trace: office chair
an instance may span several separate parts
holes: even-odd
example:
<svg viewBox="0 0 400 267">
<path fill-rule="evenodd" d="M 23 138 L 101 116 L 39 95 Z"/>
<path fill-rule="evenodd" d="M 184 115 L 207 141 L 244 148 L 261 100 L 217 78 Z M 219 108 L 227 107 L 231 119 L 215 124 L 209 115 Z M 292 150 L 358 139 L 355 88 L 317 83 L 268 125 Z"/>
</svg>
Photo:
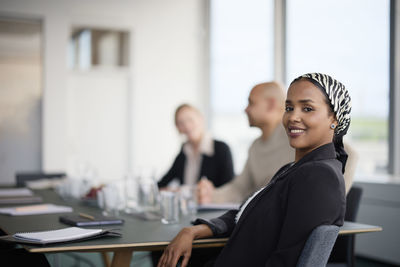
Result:
<svg viewBox="0 0 400 267">
<path fill-rule="evenodd" d="M 308 238 L 297 263 L 296 267 L 325 267 L 334 244 L 339 232 L 339 227 L 335 225 L 320 225 L 313 230 Z"/>
<path fill-rule="evenodd" d="M 66 176 L 66 174 L 62 172 L 58 173 L 54 173 L 34 172 L 17 172 L 15 176 L 16 178 L 16 186 L 19 187 L 23 187 L 25 186 L 27 181 L 31 181 L 35 180 L 44 179 L 61 178 Z"/>
<path fill-rule="evenodd" d="M 355 258 L 354 254 L 355 246 L 355 234 L 349 235 L 339 236 L 334 246 L 330 257 L 328 263 L 328 267 L 355 267 Z M 357 217 L 358 212 L 362 194 L 363 191 L 361 187 L 353 186 L 347 195 L 346 200 L 346 206 L 345 221 L 355 222 Z"/>
</svg>

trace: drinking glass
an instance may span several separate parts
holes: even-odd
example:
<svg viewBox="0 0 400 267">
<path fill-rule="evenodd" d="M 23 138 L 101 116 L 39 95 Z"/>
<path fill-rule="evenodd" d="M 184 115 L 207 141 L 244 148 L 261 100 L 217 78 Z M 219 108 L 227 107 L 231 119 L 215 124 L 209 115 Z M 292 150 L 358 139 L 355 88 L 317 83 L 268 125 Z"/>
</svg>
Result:
<svg viewBox="0 0 400 267">
<path fill-rule="evenodd" d="M 103 213 L 103 215 L 108 216 L 117 216 L 119 215 L 119 211 L 124 207 L 124 202 L 123 193 L 119 185 L 113 184 L 108 184 L 103 187 L 99 192 L 99 198 L 102 203 Z"/>
<path fill-rule="evenodd" d="M 145 212 L 158 212 L 160 208 L 159 203 L 159 193 L 157 184 L 154 180 L 149 178 L 150 179 L 140 179 L 139 188 L 139 205 L 141 210 Z"/>
<path fill-rule="evenodd" d="M 174 224 L 179 222 L 179 197 L 178 193 L 170 191 L 162 191 L 160 195 L 161 197 L 161 209 L 162 217 L 161 222 L 165 224 Z"/>
<path fill-rule="evenodd" d="M 182 185 L 180 189 L 180 208 L 182 215 L 186 216 L 187 215 L 195 215 L 197 212 L 197 197 L 196 193 L 197 188 L 196 185 Z"/>
</svg>

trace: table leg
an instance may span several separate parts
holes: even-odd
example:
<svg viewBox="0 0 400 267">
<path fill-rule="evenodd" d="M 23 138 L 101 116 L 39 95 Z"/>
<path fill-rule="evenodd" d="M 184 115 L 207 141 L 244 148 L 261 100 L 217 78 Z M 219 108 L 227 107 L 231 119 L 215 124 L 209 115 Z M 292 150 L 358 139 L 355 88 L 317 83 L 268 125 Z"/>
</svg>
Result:
<svg viewBox="0 0 400 267">
<path fill-rule="evenodd" d="M 111 263 L 109 255 L 107 252 L 101 252 L 102 260 L 103 258 L 104 267 L 111 267 Z"/>
<path fill-rule="evenodd" d="M 111 267 L 129 267 L 132 258 L 133 250 L 131 249 L 121 249 L 116 251 L 115 250 L 114 255 L 112 261 Z"/>
</svg>

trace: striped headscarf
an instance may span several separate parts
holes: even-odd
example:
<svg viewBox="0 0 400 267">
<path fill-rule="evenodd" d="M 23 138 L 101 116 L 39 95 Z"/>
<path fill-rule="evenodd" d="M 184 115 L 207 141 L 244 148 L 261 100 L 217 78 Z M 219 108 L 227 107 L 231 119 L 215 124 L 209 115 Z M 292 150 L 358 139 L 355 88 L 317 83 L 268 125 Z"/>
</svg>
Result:
<svg viewBox="0 0 400 267">
<path fill-rule="evenodd" d="M 336 151 L 338 155 L 338 159 L 342 162 L 343 169 L 342 170 L 343 174 L 344 172 L 347 159 L 347 154 L 344 150 L 343 145 L 343 137 L 347 132 L 350 125 L 351 101 L 348 91 L 342 83 L 334 79 L 330 76 L 325 74 L 317 73 L 309 73 L 301 76 L 295 79 L 292 83 L 293 83 L 301 79 L 305 79 L 311 82 L 319 88 L 325 95 L 329 101 L 329 102 L 338 122 L 338 124 L 334 131 L 335 135 L 333 140 L 335 145 Z"/>
</svg>

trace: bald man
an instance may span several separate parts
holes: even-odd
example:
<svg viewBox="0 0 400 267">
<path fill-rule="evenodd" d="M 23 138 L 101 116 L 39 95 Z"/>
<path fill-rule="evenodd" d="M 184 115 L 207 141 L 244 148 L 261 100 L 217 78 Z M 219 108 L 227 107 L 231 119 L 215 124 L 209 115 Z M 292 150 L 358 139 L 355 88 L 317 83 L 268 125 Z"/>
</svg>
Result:
<svg viewBox="0 0 400 267">
<path fill-rule="evenodd" d="M 282 117 L 285 110 L 285 103 L 286 95 L 283 88 L 279 83 L 273 82 L 268 82 L 259 84 L 252 88 L 248 100 L 248 105 L 245 111 L 248 117 L 250 127 L 258 127 L 261 131 L 261 135 L 253 142 L 248 151 L 248 157 L 242 173 L 229 182 L 216 189 L 210 180 L 201 180 L 198 184 L 198 200 L 200 204 L 232 202 L 239 203 L 243 201 L 253 193 L 268 183 L 279 168 L 288 163 L 294 161 L 294 149 L 290 147 L 286 133 L 282 125 Z M 348 144 L 344 143 L 345 150 L 349 155 L 344 176 L 346 188 L 347 193 L 352 185 L 355 168 L 358 157 L 355 151 Z"/>
<path fill-rule="evenodd" d="M 213 202 L 215 203 L 230 202 L 241 202 L 252 193 L 268 183 L 272 177 L 281 166 L 294 160 L 294 150 L 289 146 L 287 136 L 281 122 L 283 114 L 285 110 L 285 93 L 283 87 L 279 84 L 275 82 L 269 82 L 256 85 L 251 91 L 248 100 L 248 105 L 245 111 L 248 117 L 249 125 L 261 129 L 261 135 L 253 142 L 248 151 L 248 158 L 241 174 L 237 176 L 230 182 L 218 188 L 214 188 L 213 184 L 207 180 L 201 180 L 198 185 L 199 201 L 202 204 Z"/>
</svg>

